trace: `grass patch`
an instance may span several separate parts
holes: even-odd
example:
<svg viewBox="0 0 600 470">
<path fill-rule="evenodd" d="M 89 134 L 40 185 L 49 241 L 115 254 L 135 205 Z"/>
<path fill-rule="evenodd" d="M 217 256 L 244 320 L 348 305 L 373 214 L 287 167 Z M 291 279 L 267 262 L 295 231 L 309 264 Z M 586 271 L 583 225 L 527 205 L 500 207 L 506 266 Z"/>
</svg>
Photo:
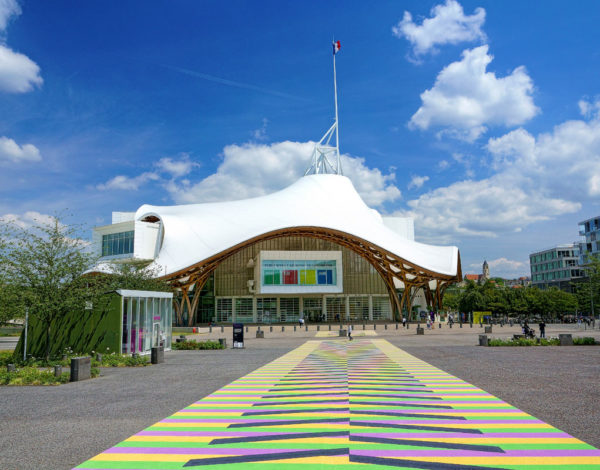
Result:
<svg viewBox="0 0 600 470">
<path fill-rule="evenodd" d="M 64 372 L 58 377 L 54 376 L 54 371 L 50 369 L 40 369 L 36 367 L 26 366 L 9 373 L 5 370 L 0 370 L 0 386 L 24 386 L 28 385 L 35 386 L 61 385 L 70 382 L 70 372 Z M 99 374 L 99 369 L 95 367 L 91 367 L 91 376 L 96 378 Z"/>
<path fill-rule="evenodd" d="M 14 356 L 12 351 L 0 351 L 0 367 L 5 368 L 9 364 L 14 364 L 18 367 L 29 367 L 36 368 L 53 367 L 56 365 L 60 365 L 64 367 L 70 367 L 72 357 L 92 356 L 91 363 L 92 367 L 136 367 L 150 365 L 150 360 L 149 356 L 139 356 L 135 357 L 114 353 L 108 354 L 104 354 L 100 363 L 96 358 L 95 352 L 91 355 L 70 353 L 65 355 L 67 357 L 52 358 L 48 361 L 42 358 L 28 358 L 26 362 L 19 358 Z"/>
<path fill-rule="evenodd" d="M 220 342 L 207 340 L 208 341 L 202 341 L 189 340 L 176 343 L 172 343 L 172 350 L 213 350 L 224 349 L 224 347 Z"/>
</svg>

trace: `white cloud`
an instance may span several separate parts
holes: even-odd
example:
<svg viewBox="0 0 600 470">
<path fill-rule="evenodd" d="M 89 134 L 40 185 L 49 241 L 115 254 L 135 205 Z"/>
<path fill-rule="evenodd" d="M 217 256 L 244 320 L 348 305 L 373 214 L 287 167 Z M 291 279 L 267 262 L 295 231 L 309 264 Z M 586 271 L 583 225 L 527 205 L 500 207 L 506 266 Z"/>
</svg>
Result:
<svg viewBox="0 0 600 470">
<path fill-rule="evenodd" d="M 28 92 L 42 85 L 43 81 L 42 77 L 39 75 L 40 69 L 38 65 L 26 56 L 20 53 L 14 51 L 0 44 L 0 90 L 11 93 L 23 93 Z"/>
<path fill-rule="evenodd" d="M 485 40 L 486 36 L 481 29 L 485 20 L 486 11 L 482 8 L 477 8 L 473 15 L 465 15 L 462 6 L 454 0 L 446 0 L 445 4 L 436 5 L 431 11 L 431 18 L 425 18 L 420 26 L 414 22 L 410 13 L 405 10 L 403 18 L 392 30 L 394 35 L 400 38 L 405 37 L 412 45 L 415 58 L 430 52 L 436 53 L 436 45 L 455 44 L 468 41 Z"/>
<path fill-rule="evenodd" d="M 102 190 L 138 190 L 140 186 L 149 181 L 155 181 L 160 178 L 157 174 L 150 172 L 146 172 L 136 177 L 130 177 L 122 175 L 119 175 L 102 184 L 97 185 L 97 189 Z"/>
<path fill-rule="evenodd" d="M 40 70 L 39 66 L 25 55 L 14 51 L 5 45 L 0 44 L 0 91 L 12 93 L 24 93 L 42 85 L 43 80 L 39 74 Z M 0 32 L 5 31 L 12 16 L 21 15 L 21 10 L 19 4 L 14 0 L 0 0 Z"/>
<path fill-rule="evenodd" d="M 442 134 L 446 134 L 469 141 L 473 141 L 486 131 L 488 125 L 512 126 L 522 124 L 536 115 L 539 111 L 532 99 L 533 83 L 523 66 L 517 67 L 511 74 L 498 79 L 494 73 L 485 71 L 493 58 L 488 52 L 488 46 L 484 45 L 470 50 L 465 50 L 462 55 L 462 59 L 447 66 L 438 74 L 434 86 L 421 94 L 422 105 L 412 117 L 408 127 L 425 130 L 431 127 L 443 127 Z"/>
<path fill-rule="evenodd" d="M 446 169 L 450 166 L 450 163 L 446 160 L 440 160 L 442 161 L 438 162 L 437 167 L 440 171 L 442 171 Z"/>
<path fill-rule="evenodd" d="M 190 159 L 189 155 L 184 153 L 180 156 L 179 160 L 168 157 L 163 158 L 159 160 L 156 164 L 160 171 L 167 173 L 176 178 L 184 176 L 190 173 L 193 168 L 200 165 L 198 163 L 194 162 Z"/>
<path fill-rule="evenodd" d="M 578 102 L 578 106 L 582 115 L 586 118 L 592 118 L 600 116 L 600 99 L 596 98 L 593 102 L 586 99 L 582 99 Z"/>
<path fill-rule="evenodd" d="M 594 117 L 589 120 L 570 120 L 555 126 L 552 131 L 535 136 L 520 127 L 498 138 L 489 139 L 487 145 L 495 174 L 485 179 L 460 181 L 446 187 L 438 188 L 407 202 L 409 208 L 399 214 L 415 217 L 415 225 L 429 241 L 448 242 L 458 235 L 494 237 L 504 233 L 516 232 L 533 223 L 550 219 L 563 214 L 574 213 L 587 203 L 597 203 L 600 192 L 600 115 L 592 113 Z M 447 237 L 439 237 L 439 232 L 445 232 Z M 462 157 L 454 159 L 460 161 Z"/>
<path fill-rule="evenodd" d="M 10 18 L 14 15 L 21 15 L 21 9 L 19 5 L 16 0 L 0 0 L 0 31 L 4 31 L 8 24 Z"/>
<path fill-rule="evenodd" d="M 504 174 L 499 174 L 490 178 L 477 181 L 469 180 L 454 183 L 446 187 L 438 188 L 408 202 L 409 210 L 399 211 L 398 215 L 413 217 L 416 225 L 424 238 L 432 242 L 448 242 L 454 236 L 465 236 L 496 237 L 501 233 L 517 230 L 532 223 L 549 219 L 556 215 L 577 211 L 581 207 L 580 203 L 558 198 L 545 197 L 538 188 L 521 188 L 520 181 L 516 181 Z"/>
<path fill-rule="evenodd" d="M 315 142 L 294 142 L 286 141 L 269 144 L 248 143 L 241 145 L 229 145 L 223 149 L 223 160 L 215 173 L 196 183 L 182 181 L 176 182 L 172 181 L 166 184 L 166 188 L 177 203 L 192 203 L 242 199 L 267 194 L 290 185 L 303 175 L 309 163 L 309 159 Z M 345 173 L 353 182 L 356 188 L 367 204 L 375 206 L 398 199 L 401 195 L 400 190 L 393 184 L 395 177 L 394 173 L 383 174 L 379 169 L 366 167 L 363 159 L 342 154 L 342 165 Z"/>
<path fill-rule="evenodd" d="M 421 188 L 424 184 L 426 182 L 429 180 L 429 176 L 415 176 L 417 175 L 413 176 L 408 186 L 409 189 L 414 188 L 419 189 L 417 188 Z"/>
<path fill-rule="evenodd" d="M 262 141 L 267 140 L 268 137 L 267 134 L 268 119 L 264 118 L 262 120 L 262 125 L 260 128 L 256 129 L 252 132 L 253 137 L 255 140 Z"/>
<path fill-rule="evenodd" d="M 0 216 L 0 220 L 4 222 L 11 223 L 19 227 L 24 228 L 28 228 L 35 224 L 48 225 L 53 224 L 55 220 L 53 216 L 35 211 L 28 211 L 22 214 L 14 214 L 10 213 Z"/>
<path fill-rule="evenodd" d="M 41 156 L 38 148 L 31 144 L 25 144 L 20 146 L 12 139 L 4 136 L 0 138 L 0 161 L 21 162 L 28 161 L 33 162 L 41 160 Z"/>
<path fill-rule="evenodd" d="M 535 190 L 553 197 L 567 198 L 574 201 L 592 200 L 600 195 L 600 119 L 597 117 L 589 121 L 575 120 L 567 121 L 557 126 L 549 133 L 541 133 L 536 138 L 523 129 L 518 129 L 496 139 L 489 139 L 487 147 L 493 157 L 495 166 L 508 176 L 516 180 L 525 180 L 536 186 Z"/>
</svg>

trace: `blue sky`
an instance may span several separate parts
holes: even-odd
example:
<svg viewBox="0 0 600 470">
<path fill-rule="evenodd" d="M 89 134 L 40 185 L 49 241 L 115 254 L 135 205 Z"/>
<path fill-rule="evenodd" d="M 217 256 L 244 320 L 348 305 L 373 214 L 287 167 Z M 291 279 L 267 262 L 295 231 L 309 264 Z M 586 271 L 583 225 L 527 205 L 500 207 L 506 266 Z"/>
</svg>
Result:
<svg viewBox="0 0 600 470">
<path fill-rule="evenodd" d="M 460 247 L 464 272 L 479 272 L 484 258 L 489 261 L 492 275 L 509 276 L 529 275 L 528 253 L 553 245 L 577 240 L 577 222 L 600 214 L 600 29 L 600 3 L 544 1 L 337 2 L 213 1 L 132 2 L 0 0 L 0 216 L 23 222 L 68 210 L 70 220 L 94 226 L 110 223 L 111 211 L 133 211 L 143 203 L 168 204 L 246 198 L 281 189 L 300 177 L 308 166 L 312 144 L 333 122 L 331 37 L 343 43 L 337 58 L 341 149 L 345 170 L 367 203 L 384 213 L 414 217 L 417 240 Z"/>
</svg>

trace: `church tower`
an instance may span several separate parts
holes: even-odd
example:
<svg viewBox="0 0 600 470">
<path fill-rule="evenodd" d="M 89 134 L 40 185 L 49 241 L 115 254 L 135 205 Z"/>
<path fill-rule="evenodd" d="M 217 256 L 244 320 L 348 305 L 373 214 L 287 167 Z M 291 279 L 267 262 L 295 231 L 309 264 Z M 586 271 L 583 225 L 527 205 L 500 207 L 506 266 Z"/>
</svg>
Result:
<svg viewBox="0 0 600 470">
<path fill-rule="evenodd" d="M 490 275 L 489 270 L 489 266 L 486 260 L 484 260 L 483 267 L 482 279 L 482 283 L 485 283 L 488 279 L 489 281 Z"/>
</svg>

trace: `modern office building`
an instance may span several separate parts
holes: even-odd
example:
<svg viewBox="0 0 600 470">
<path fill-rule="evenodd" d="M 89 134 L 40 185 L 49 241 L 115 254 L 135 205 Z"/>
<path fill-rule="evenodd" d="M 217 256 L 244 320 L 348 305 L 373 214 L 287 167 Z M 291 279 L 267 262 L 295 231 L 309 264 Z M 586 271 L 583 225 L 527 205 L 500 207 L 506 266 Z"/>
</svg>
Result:
<svg viewBox="0 0 600 470">
<path fill-rule="evenodd" d="M 530 254 L 531 285 L 543 289 L 554 287 L 571 292 L 572 288 L 571 282 L 579 279 L 583 276 L 583 272 L 579 265 L 579 243 L 568 244 L 560 245 Z"/>
<path fill-rule="evenodd" d="M 582 266 L 588 262 L 590 255 L 596 255 L 600 254 L 600 216 L 585 220 L 579 223 L 579 234 L 582 238 L 579 245 L 579 264 Z"/>
</svg>

